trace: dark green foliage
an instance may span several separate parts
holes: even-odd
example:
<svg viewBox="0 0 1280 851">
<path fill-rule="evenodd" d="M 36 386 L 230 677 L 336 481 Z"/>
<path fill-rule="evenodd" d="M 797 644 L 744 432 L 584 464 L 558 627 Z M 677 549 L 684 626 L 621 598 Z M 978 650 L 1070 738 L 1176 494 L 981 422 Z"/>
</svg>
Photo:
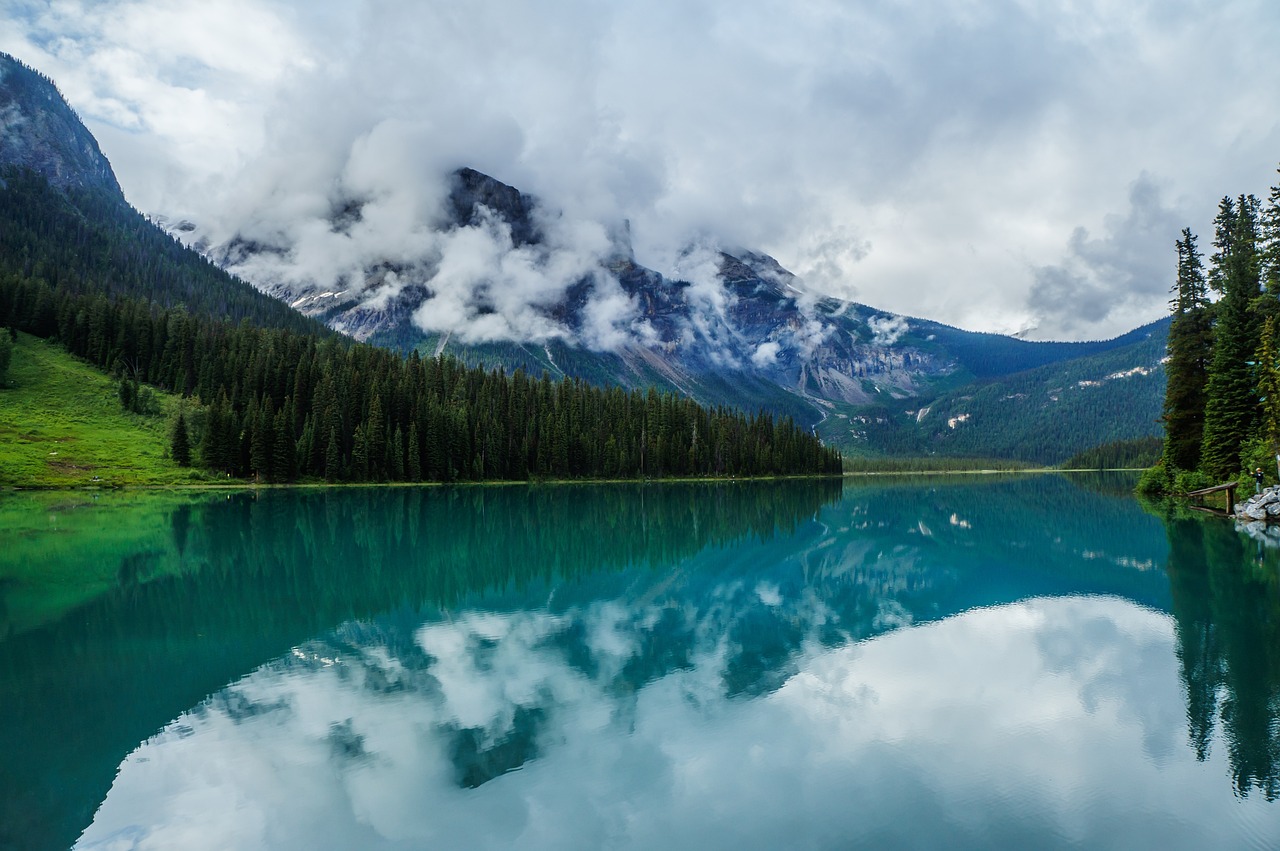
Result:
<svg viewBox="0 0 1280 851">
<path fill-rule="evenodd" d="M 1178 256 L 1177 279 L 1174 286 L 1173 315 L 1169 333 L 1166 392 L 1163 411 L 1166 437 L 1163 455 L 1171 466 L 1180 469 L 1198 468 L 1203 437 L 1207 382 L 1212 343 L 1212 319 L 1203 267 L 1195 235 L 1185 228 L 1175 244 Z"/>
<path fill-rule="evenodd" d="M 1158 437 L 1152 436 L 1137 439 L 1116 441 L 1104 444 L 1076 454 L 1061 465 L 1064 469 L 1086 470 L 1090 469 L 1105 470 L 1148 468 L 1160 460 L 1163 448 L 1163 441 Z"/>
<path fill-rule="evenodd" d="M 305 476 L 364 481 L 703 476 L 735 476 L 840 473 L 841 457 L 790 420 L 707 408 L 673 394 L 595 388 L 577 379 L 552 380 L 466 367 L 452 358 L 406 358 L 372 346 L 197 318 L 179 309 L 161 309 L 126 298 L 107 299 L 51 289 L 45 282 L 0 275 L 0 313 L 34 334 L 51 315 L 50 334 L 75 354 L 103 366 L 127 362 L 140 381 L 197 398 L 208 408 L 199 461 L 208 469 L 282 482 Z M 308 436 L 309 420 L 326 439 Z"/>
<path fill-rule="evenodd" d="M 1211 745 L 1216 739 L 1239 800 L 1255 794 L 1273 802 L 1280 798 L 1280 735 L 1275 720 L 1275 708 L 1280 699 L 1280 612 L 1278 600 L 1276 550 L 1258 545 L 1236 532 L 1231 524 L 1204 522 L 1199 518 L 1170 517 L 1167 522 L 1169 544 L 1167 565 L 1177 637 L 1177 656 L 1186 701 L 1190 743 L 1200 761 L 1211 758 Z"/>
<path fill-rule="evenodd" d="M 0 329 L 0 387 L 4 386 L 8 370 L 12 359 L 12 355 L 14 347 L 14 341 L 8 330 Z"/>
<path fill-rule="evenodd" d="M 170 452 L 173 459 L 180 467 L 190 467 L 192 462 L 190 439 L 184 413 L 180 410 L 173 427 L 170 445 Z"/>
<path fill-rule="evenodd" d="M 122 406 L 125 410 L 139 415 L 152 416 L 160 412 L 159 402 L 151 388 L 141 384 L 137 377 L 128 375 L 121 378 L 118 388 L 118 396 Z"/>
<path fill-rule="evenodd" d="M 0 169 L 0 275 L 46 282 L 54 292 L 98 295 L 78 309 L 86 311 L 85 346 L 93 353 L 108 345 L 119 345 L 128 357 L 130 348 L 148 343 L 125 328 L 124 339 L 107 339 L 102 320 L 109 297 L 125 296 L 164 307 L 182 306 L 198 315 L 328 336 L 333 332 L 223 271 L 160 230 L 119 196 L 102 188 L 58 190 L 36 172 L 12 167 Z M 39 313 L 35 336 L 54 337 L 60 318 L 46 305 L 29 305 Z M 9 322 L 0 312 L 0 325 Z"/>
<path fill-rule="evenodd" d="M 1212 359 L 1209 364 L 1201 458 L 1201 467 L 1212 476 L 1228 476 L 1238 470 L 1241 446 L 1258 425 L 1258 409 L 1254 375 L 1249 362 L 1254 358 L 1260 343 L 1260 325 L 1254 303 L 1260 294 L 1260 277 L 1257 253 L 1257 198 L 1241 195 L 1237 202 L 1223 198 L 1216 220 L 1215 248 L 1209 284 L 1223 296 L 1214 306 L 1215 320 Z"/>
<path fill-rule="evenodd" d="M 1256 369 L 1258 377 L 1257 392 L 1261 409 L 1262 432 L 1266 443 L 1272 453 L 1280 451 L 1280 354 L 1277 350 L 1276 330 L 1276 320 L 1274 316 L 1270 316 L 1265 320 L 1261 344 L 1256 359 Z"/>
<path fill-rule="evenodd" d="M 1170 469 L 1161 461 L 1143 471 L 1135 490 L 1138 494 L 1150 497 L 1155 497 L 1174 492 L 1173 477 Z"/>
</svg>

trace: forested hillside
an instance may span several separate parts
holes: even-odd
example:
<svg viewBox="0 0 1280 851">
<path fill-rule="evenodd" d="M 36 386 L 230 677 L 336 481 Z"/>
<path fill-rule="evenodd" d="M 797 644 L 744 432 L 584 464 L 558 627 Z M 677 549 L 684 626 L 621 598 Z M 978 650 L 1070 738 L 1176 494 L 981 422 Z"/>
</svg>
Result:
<svg viewBox="0 0 1280 851">
<path fill-rule="evenodd" d="M 104 154 L 51 80 L 11 57 L 0 53 L 0 100 L 5 132 L 0 138 L 0 328 L 13 328 L 57 343 L 116 377 L 120 407 L 134 414 L 146 413 L 149 385 L 186 397 L 171 426 L 170 455 L 181 466 L 196 465 L 231 476 L 285 482 L 305 478 L 351 481 L 441 481 L 497 479 L 769 474 L 839 472 L 840 457 L 790 420 L 703 407 L 672 394 L 598 389 L 582 382 L 465 367 L 453 358 L 408 357 L 348 340 L 221 270 L 171 237 L 126 203 Z"/>
<path fill-rule="evenodd" d="M 1014 459 L 1039 464 L 1057 464 L 1079 452 L 1107 442 L 1159 435 L 1167 321 L 1161 321 L 1126 334 L 1127 345 L 1093 354 L 967 385 L 922 405 L 910 406 L 905 402 L 870 410 L 837 412 L 823 424 L 823 435 L 846 430 L 849 442 L 864 455 Z"/>
<path fill-rule="evenodd" d="M 129 298 L 55 291 L 43 282 L 10 276 L 0 280 L 0 324 L 62 342 L 71 352 L 121 376 L 123 400 L 142 382 L 201 400 L 202 407 L 174 423 L 173 457 L 232 475 L 285 482 L 304 477 L 359 481 L 443 481 L 501 479 L 715 475 L 722 476 L 839 473 L 841 457 L 787 419 L 706 408 L 671 394 L 599 389 L 573 379 L 560 381 L 465 367 L 452 358 L 405 358 L 372 346 L 196 317 L 180 309 L 163 309 Z"/>
<path fill-rule="evenodd" d="M 1280 314 L 1280 186 L 1272 187 L 1265 204 L 1254 195 L 1224 196 L 1219 204 L 1207 276 L 1197 236 L 1185 228 L 1175 243 L 1177 257 L 1172 320 L 1169 338 L 1168 383 L 1164 406 L 1165 438 L 1162 462 L 1146 474 L 1140 488 L 1148 492 L 1184 491 L 1237 476 L 1259 467 L 1269 475 L 1274 468 L 1273 456 L 1280 452 L 1280 363 L 1277 318 Z"/>
<path fill-rule="evenodd" d="M 101 187 L 57 189 L 41 175 L 28 169 L 11 166 L 0 168 L 0 276 L 42 281 L 58 292 L 123 296 L 166 307 L 183 306 L 194 314 L 235 322 L 246 320 L 263 327 L 287 328 L 300 333 L 333 334 L 327 328 L 224 272 L 159 229 L 118 196 Z"/>
</svg>

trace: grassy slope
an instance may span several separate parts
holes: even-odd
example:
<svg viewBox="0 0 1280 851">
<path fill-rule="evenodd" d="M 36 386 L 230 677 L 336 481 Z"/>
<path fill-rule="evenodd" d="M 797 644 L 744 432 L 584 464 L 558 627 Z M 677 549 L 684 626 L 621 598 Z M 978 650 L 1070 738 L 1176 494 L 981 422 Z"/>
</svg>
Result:
<svg viewBox="0 0 1280 851">
<path fill-rule="evenodd" d="M 100 371 L 77 360 L 55 345 L 20 333 L 5 386 L 0 388 L 0 486 L 72 487 L 81 485 L 174 484 L 207 480 L 205 473 L 179 467 L 167 457 L 169 412 L 178 404 L 177 398 L 156 392 L 163 412 L 156 416 L 142 416 L 125 412 L 119 403 L 116 383 Z"/>
</svg>

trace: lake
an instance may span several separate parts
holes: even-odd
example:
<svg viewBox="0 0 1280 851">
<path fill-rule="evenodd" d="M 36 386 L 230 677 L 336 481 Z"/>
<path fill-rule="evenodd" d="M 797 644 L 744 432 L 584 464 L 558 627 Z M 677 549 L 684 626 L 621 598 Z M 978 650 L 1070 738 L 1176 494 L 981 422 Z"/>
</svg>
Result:
<svg viewBox="0 0 1280 851">
<path fill-rule="evenodd" d="M 277 490 L 253 492 L 0 494 L 0 849 L 797 848 L 1273 848 L 1280 845 L 1280 557 L 1224 520 L 1144 507 L 1126 495 L 1134 479 L 1099 474 L 663 484 Z"/>
</svg>

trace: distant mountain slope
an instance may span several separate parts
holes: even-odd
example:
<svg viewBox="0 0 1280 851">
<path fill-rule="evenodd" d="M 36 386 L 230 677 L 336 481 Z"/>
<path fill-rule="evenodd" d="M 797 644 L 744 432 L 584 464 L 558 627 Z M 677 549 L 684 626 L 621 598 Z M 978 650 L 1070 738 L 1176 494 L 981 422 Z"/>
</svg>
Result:
<svg viewBox="0 0 1280 851">
<path fill-rule="evenodd" d="M 220 269 L 164 232 L 128 204 L 96 142 L 50 81 L 6 54 L 0 54 L 0 263 L 0 275 L 42 279 L 61 290 L 138 298 L 165 307 L 184 306 L 190 313 L 312 333 L 330 334 L 323 325 L 307 318 Z"/>
<path fill-rule="evenodd" d="M 977 378 L 990 378 L 1014 373 L 1053 363 L 1062 362 L 1124 347 L 1145 340 L 1151 332 L 1152 325 L 1143 326 L 1111 340 L 1080 342 L 1054 342 L 1028 341 L 1003 335 L 971 332 L 939 324 L 923 323 L 942 345 L 949 351 Z"/>
<path fill-rule="evenodd" d="M 1124 335 L 1127 344 L 1113 349 L 967 385 L 915 407 L 902 404 L 858 411 L 842 411 L 822 424 L 824 438 L 849 450 L 870 454 L 1013 458 L 1041 463 L 1058 463 L 1085 449 L 1118 440 L 1159 435 L 1165 379 L 1163 364 L 1170 321 L 1161 320 Z"/>
<path fill-rule="evenodd" d="M 686 394 L 705 404 L 763 407 L 814 426 L 837 408 L 878 407 L 901 400 L 926 401 L 980 378 L 991 378 L 1127 346 L 1134 337 L 1087 343 L 1043 343 L 965 331 L 935 322 L 887 313 L 864 305 L 806 293 L 798 279 L 769 256 L 748 250 L 691 246 L 685 258 L 691 279 L 665 276 L 636 262 L 626 229 L 611 234 L 611 247 L 591 270 L 563 283 L 559 296 L 528 306 L 544 328 L 540 337 L 476 342 L 470 328 L 492 320 L 513 280 L 479 280 L 460 306 L 445 260 L 429 255 L 374 262 L 354 277 L 344 277 L 338 291 L 326 290 L 291 266 L 292 246 L 264 246 L 245 236 L 204 248 L 214 260 L 251 278 L 257 285 L 343 332 L 395 350 L 455 355 L 465 362 L 638 388 L 653 386 Z M 467 237 L 492 246 L 523 267 L 544 268 L 560 256 L 544 230 L 555 217 L 518 189 L 465 167 L 452 174 L 451 189 L 432 228 L 443 249 Z M 627 325 L 606 342 L 592 335 L 603 297 L 628 305 Z M 337 233 L 360 221 L 361 202 L 336 198 L 328 228 Z M 450 311 L 471 311 L 471 326 L 445 328 L 435 311 L 445 290 Z"/>
</svg>

